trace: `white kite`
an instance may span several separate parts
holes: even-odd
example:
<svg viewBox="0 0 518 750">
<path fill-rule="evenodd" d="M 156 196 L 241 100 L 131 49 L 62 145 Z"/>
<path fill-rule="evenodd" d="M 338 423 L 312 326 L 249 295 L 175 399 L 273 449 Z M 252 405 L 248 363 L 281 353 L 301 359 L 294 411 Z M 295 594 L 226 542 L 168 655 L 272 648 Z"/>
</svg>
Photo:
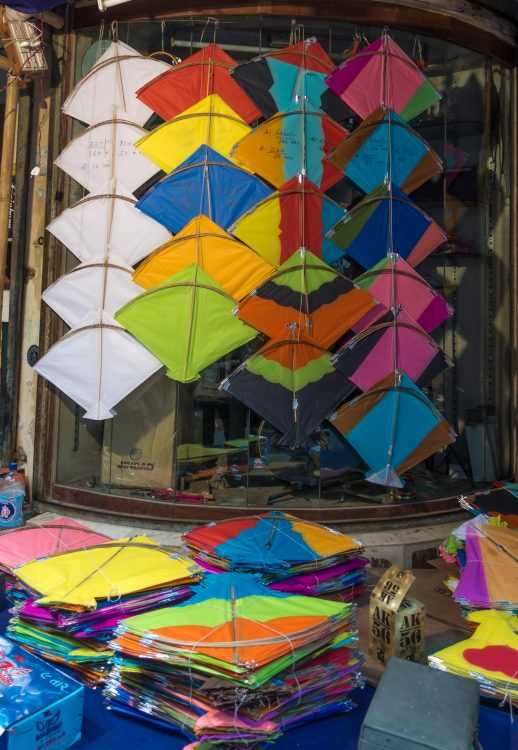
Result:
<svg viewBox="0 0 518 750">
<path fill-rule="evenodd" d="M 157 173 L 157 167 L 147 157 L 137 150 L 134 144 L 148 134 L 140 126 L 125 120 L 108 120 L 90 127 L 67 145 L 56 159 L 54 163 L 86 189 L 91 192 L 98 192 L 115 177 L 132 193 Z"/>
<path fill-rule="evenodd" d="M 35 371 L 85 409 L 84 418 L 95 420 L 111 419 L 115 414 L 114 407 L 131 392 L 162 367 L 161 362 L 105 313 L 97 313 L 84 320 L 81 326 L 72 330 L 51 347 L 34 367 Z"/>
<path fill-rule="evenodd" d="M 153 112 L 135 96 L 138 89 L 171 68 L 168 64 L 142 55 L 131 47 L 121 42 L 113 42 L 89 72 L 76 86 L 64 103 L 63 113 L 90 125 L 116 118 L 128 120 L 139 125 L 144 125 Z"/>
<path fill-rule="evenodd" d="M 121 187 L 116 186 L 117 193 L 91 194 L 63 212 L 48 225 L 47 229 L 81 261 L 88 263 L 108 259 L 112 262 L 132 266 L 157 248 L 171 239 L 171 234 L 165 227 L 136 208 L 134 199 Z"/>
<path fill-rule="evenodd" d="M 81 264 L 49 286 L 42 295 L 42 299 L 52 309 L 72 328 L 79 326 L 86 320 L 92 311 L 105 311 L 111 315 L 132 299 L 142 293 L 142 288 L 132 281 L 133 269 L 127 266 L 115 264 L 111 262 L 104 262 Z"/>
</svg>

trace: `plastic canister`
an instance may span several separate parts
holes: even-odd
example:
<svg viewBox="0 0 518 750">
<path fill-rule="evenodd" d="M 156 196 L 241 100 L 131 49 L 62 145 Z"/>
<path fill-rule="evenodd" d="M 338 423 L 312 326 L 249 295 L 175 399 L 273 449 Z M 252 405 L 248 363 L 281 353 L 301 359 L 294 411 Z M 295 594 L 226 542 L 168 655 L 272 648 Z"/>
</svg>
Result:
<svg viewBox="0 0 518 750">
<path fill-rule="evenodd" d="M 7 470 L 0 474 L 0 529 L 13 528 L 23 525 L 23 510 L 26 492 L 25 479 L 23 473 L 19 472 L 16 464 L 10 464 Z"/>
</svg>

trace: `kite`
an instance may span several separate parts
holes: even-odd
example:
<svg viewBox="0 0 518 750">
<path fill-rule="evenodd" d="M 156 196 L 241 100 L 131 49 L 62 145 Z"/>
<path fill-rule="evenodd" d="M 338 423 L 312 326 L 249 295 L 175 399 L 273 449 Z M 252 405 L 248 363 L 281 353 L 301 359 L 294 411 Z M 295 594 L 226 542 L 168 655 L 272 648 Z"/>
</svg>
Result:
<svg viewBox="0 0 518 750">
<path fill-rule="evenodd" d="M 232 72 L 232 76 L 258 106 L 267 119 L 275 114 L 287 110 L 295 102 L 305 98 L 312 109 L 320 109 L 336 121 L 342 121 L 351 114 L 337 95 L 327 87 L 326 78 L 335 68 L 334 63 L 316 39 L 309 38 L 279 50 L 269 52 L 237 66 Z"/>
<path fill-rule="evenodd" d="M 329 159 L 344 171 L 345 175 L 365 193 L 371 193 L 387 180 L 406 193 L 410 193 L 442 172 L 442 162 L 438 156 L 419 135 L 396 114 L 390 110 L 378 109 L 366 118 L 361 124 L 336 150 Z"/>
<path fill-rule="evenodd" d="M 429 666 L 478 681 L 484 695 L 492 699 L 496 697 L 510 701 L 518 706 L 518 617 L 509 613 L 493 610 L 469 612 L 467 616 L 468 621 L 476 626 L 475 632 L 468 638 L 445 648 L 428 657 Z"/>
<path fill-rule="evenodd" d="M 237 113 L 216 94 L 211 94 L 195 104 L 170 121 L 161 125 L 140 139 L 136 144 L 138 149 L 161 169 L 168 173 L 180 165 L 202 145 L 207 145 L 224 157 L 230 158 L 234 145 L 252 130 Z"/>
<path fill-rule="evenodd" d="M 203 213 L 221 227 L 227 229 L 244 213 L 271 194 L 272 190 L 257 177 L 237 166 L 209 147 L 203 145 L 171 173 L 144 194 L 137 204 L 137 208 L 165 226 L 174 233 L 179 232 L 191 219 Z"/>
<path fill-rule="evenodd" d="M 72 330 L 50 348 L 34 367 L 35 371 L 86 410 L 84 418 L 96 420 L 111 419 L 115 414 L 113 407 L 161 367 L 161 362 L 131 336 L 106 313 L 92 312 L 80 326 Z"/>
<path fill-rule="evenodd" d="M 125 621 L 123 631 L 114 644 L 115 650 L 127 650 L 131 654 L 145 655 L 146 659 L 159 657 L 160 651 L 184 663 L 184 668 L 196 670 L 212 661 L 214 672 L 225 668 L 232 677 L 247 676 L 249 685 L 258 684 L 267 676 L 271 678 L 285 666 L 297 661 L 305 647 L 328 641 L 348 623 L 351 608 L 343 603 L 276 592 L 264 586 L 256 576 L 222 572 L 222 575 L 208 576 L 202 581 L 193 597 L 177 606 L 146 613 Z"/>
<path fill-rule="evenodd" d="M 383 258 L 391 244 L 394 250 L 412 266 L 416 266 L 441 245 L 447 241 L 447 236 L 431 217 L 424 212 L 414 203 L 394 184 L 389 187 L 384 182 L 348 211 L 344 217 L 330 232 L 328 236 L 363 268 L 370 268 Z"/>
<path fill-rule="evenodd" d="M 518 530 L 514 528 L 499 527 L 488 524 L 478 528 L 470 527 L 466 533 L 466 563 L 454 594 L 455 600 L 463 606 L 475 609 L 507 609 L 511 611 L 518 611 Z"/>
<path fill-rule="evenodd" d="M 355 387 L 333 366 L 329 352 L 308 338 L 298 337 L 291 339 L 270 341 L 242 364 L 220 384 L 220 389 L 229 393 L 273 425 L 282 435 L 282 443 L 292 446 L 303 445 L 306 440 L 327 416 L 353 391 Z"/>
<path fill-rule="evenodd" d="M 322 347 L 327 348 L 374 308 L 375 302 L 369 293 L 359 289 L 349 280 L 308 251 L 299 250 L 290 257 L 273 276 L 241 302 L 238 309 L 239 318 L 274 339 L 284 339 L 290 337 L 308 337 Z"/>
<path fill-rule="evenodd" d="M 343 257 L 344 253 L 326 234 L 343 217 L 345 210 L 340 205 L 329 198 L 307 179 L 293 178 L 274 193 L 259 203 L 235 222 L 229 231 L 252 248 L 271 264 L 278 267 L 300 248 L 305 248 L 329 264 L 333 264 Z"/>
<path fill-rule="evenodd" d="M 170 69 L 166 70 L 137 91 L 137 97 L 165 121 L 173 119 L 205 97 L 217 93 L 246 123 L 251 123 L 263 116 L 261 112 L 243 89 L 231 76 L 231 71 L 238 63 L 217 44 L 209 44 Z"/>
<path fill-rule="evenodd" d="M 98 600 L 120 598 L 130 593 L 145 592 L 154 587 L 182 585 L 197 580 L 196 566 L 187 558 L 172 555 L 147 536 L 137 536 L 109 541 L 95 547 L 59 555 L 29 563 L 17 569 L 17 578 L 37 595 L 35 603 L 45 607 L 60 606 L 77 607 L 84 610 L 96 610 Z"/>
<path fill-rule="evenodd" d="M 316 572 L 344 562 L 362 552 L 362 545 L 351 537 L 316 523 L 301 520 L 284 512 L 272 511 L 268 514 L 236 518 L 195 528 L 184 534 L 183 539 L 195 559 L 221 570 L 260 573 L 276 580 L 283 580 L 308 572 Z"/>
<path fill-rule="evenodd" d="M 145 57 L 129 46 L 118 41 L 112 43 L 85 77 L 81 79 L 65 102 L 63 108 L 65 114 L 91 125 L 114 119 L 124 119 L 141 126 L 151 117 L 152 111 L 134 95 L 143 85 L 169 69 L 168 65 L 151 57 Z"/>
<path fill-rule="evenodd" d="M 117 193 L 109 194 L 89 195 L 63 212 L 48 225 L 47 229 L 75 255 L 82 262 L 89 263 L 107 260 L 123 265 L 132 266 L 158 246 L 168 241 L 171 236 L 170 232 L 160 224 L 137 210 L 135 206 L 136 201 L 119 187 Z"/>
<path fill-rule="evenodd" d="M 328 86 L 355 112 L 363 119 L 381 107 L 393 110 L 405 121 L 410 121 L 439 101 L 441 96 L 424 75 L 418 66 L 405 53 L 388 34 L 384 33 L 381 37 L 347 59 L 336 69 L 329 74 L 326 80 Z"/>
<path fill-rule="evenodd" d="M 275 269 L 252 250 L 228 234 L 206 216 L 200 215 L 191 220 L 171 241 L 161 246 L 141 263 L 134 275 L 134 282 L 147 290 L 157 286 L 173 275 L 194 264 L 200 267 L 229 295 L 235 299 L 241 299 L 273 274 Z"/>
<path fill-rule="evenodd" d="M 111 188 L 107 191 L 105 186 L 110 185 L 114 177 L 131 193 L 156 174 L 157 170 L 153 163 L 137 150 L 135 146 L 142 138 L 146 131 L 139 126 L 125 120 L 108 120 L 90 127 L 69 143 L 60 154 L 54 163 L 89 192 L 113 192 Z"/>
<path fill-rule="evenodd" d="M 357 387 L 364 391 L 368 391 L 379 381 L 395 371 L 403 372 L 420 387 L 427 384 L 450 364 L 434 340 L 401 309 L 394 320 L 393 312 L 388 312 L 369 327 L 357 334 L 344 344 L 333 356 L 332 360 L 335 367 Z"/>
<path fill-rule="evenodd" d="M 295 104 L 261 124 L 237 143 L 231 155 L 237 163 L 260 176 L 278 188 L 298 175 L 304 175 L 322 191 L 326 191 L 343 178 L 343 172 L 326 158 L 349 136 L 347 131 L 322 112 L 309 110 L 304 102 Z"/>
<path fill-rule="evenodd" d="M 368 271 L 355 279 L 355 285 L 368 292 L 386 308 L 390 308 L 396 306 L 403 311 L 428 333 L 432 332 L 447 320 L 453 313 L 452 309 L 441 295 L 434 291 L 432 287 L 400 256 L 389 254 Z M 379 310 L 374 309 L 359 325 L 362 330 L 375 322 Z"/>
<path fill-rule="evenodd" d="M 73 328 L 80 325 L 87 318 L 91 311 L 105 310 L 111 316 L 122 306 L 141 293 L 141 288 L 132 281 L 133 269 L 106 261 L 94 263 L 81 264 L 59 279 L 46 289 L 42 296 L 43 301 L 61 317 L 67 325 Z"/>
<path fill-rule="evenodd" d="M 453 442 L 456 437 L 448 424 L 421 390 L 404 374 L 390 374 L 368 391 L 342 406 L 330 419 L 331 423 L 347 440 L 370 468 L 370 474 L 366 477 L 368 481 L 385 486 L 398 487 L 404 486 L 401 475 L 427 458 Z"/>
<path fill-rule="evenodd" d="M 170 378 L 183 382 L 190 382 L 199 378 L 203 370 L 230 352 L 255 338 L 257 332 L 239 320 L 232 314 L 236 302 L 202 269 L 194 264 L 167 279 L 158 287 L 148 290 L 119 310 L 115 316 L 116 320 L 129 331 L 168 368 L 167 373 Z"/>
<path fill-rule="evenodd" d="M 0 534 L 0 566 L 3 571 L 14 576 L 16 568 L 29 562 L 63 552 L 79 549 L 109 541 L 109 537 L 95 532 L 76 520 L 62 516 L 44 524 L 32 523 Z"/>
</svg>

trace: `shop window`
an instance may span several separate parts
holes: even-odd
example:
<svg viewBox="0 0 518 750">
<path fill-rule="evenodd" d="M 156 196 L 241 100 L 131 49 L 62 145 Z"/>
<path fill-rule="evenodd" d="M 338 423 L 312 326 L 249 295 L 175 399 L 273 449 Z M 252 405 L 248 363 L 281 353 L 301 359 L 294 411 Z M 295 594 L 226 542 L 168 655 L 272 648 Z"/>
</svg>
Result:
<svg viewBox="0 0 518 750">
<path fill-rule="evenodd" d="M 420 188 L 411 197 L 447 230 L 450 241 L 421 265 L 418 272 L 455 308 L 454 316 L 434 334 L 453 366 L 431 383 L 428 393 L 460 436 L 454 446 L 411 471 L 405 488 L 398 496 L 424 498 L 450 496 L 510 474 L 509 433 L 511 314 L 510 196 L 511 192 L 511 71 L 482 55 L 427 36 L 419 40 L 428 77 L 444 98 L 411 123 L 447 164 L 444 175 Z M 102 493 L 166 499 L 174 488 L 185 501 L 256 507 L 283 506 L 290 508 L 346 506 L 351 502 L 381 500 L 386 491 L 365 483 L 360 459 L 327 423 L 302 449 L 291 450 L 279 444 L 279 436 L 272 427 L 217 386 L 243 360 L 244 352 L 237 351 L 208 368 L 197 382 L 177 384 L 160 371 L 118 406 L 115 419 L 100 423 L 85 421 L 79 408 L 59 395 L 55 483 L 77 489 L 94 489 Z M 189 20 L 119 24 L 118 37 L 145 54 L 162 50 L 183 59 L 209 41 L 206 22 Z M 268 49 L 287 46 L 292 28 L 289 19 L 242 17 L 221 19 L 215 40 L 238 60 L 247 60 Z M 304 24 L 305 37 L 316 36 L 338 64 L 357 30 L 348 24 L 313 21 Z M 78 32 L 76 73 L 78 80 L 95 58 L 93 44 L 100 48 L 97 30 Z M 417 48 L 413 35 L 392 29 L 393 38 L 410 54 Z M 349 185 L 338 197 L 347 204 L 359 196 Z M 370 41 L 378 37 L 382 29 L 364 28 Z M 71 201 L 82 196 L 76 187 L 71 189 Z M 347 127 L 356 124 L 352 115 Z"/>
</svg>

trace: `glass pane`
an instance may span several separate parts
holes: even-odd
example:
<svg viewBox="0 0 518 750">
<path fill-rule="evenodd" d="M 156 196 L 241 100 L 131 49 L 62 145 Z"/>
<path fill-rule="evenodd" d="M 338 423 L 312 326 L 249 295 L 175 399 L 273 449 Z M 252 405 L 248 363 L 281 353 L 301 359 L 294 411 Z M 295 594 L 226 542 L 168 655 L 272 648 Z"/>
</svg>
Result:
<svg viewBox="0 0 518 750">
<path fill-rule="evenodd" d="M 425 389 L 460 435 L 455 445 L 408 472 L 406 488 L 397 496 L 422 498 L 454 495 L 472 486 L 507 476 L 510 467 L 508 414 L 510 399 L 509 355 L 511 308 L 510 196 L 511 186 L 511 72 L 477 53 L 428 37 L 417 42 L 412 34 L 392 29 L 392 35 L 408 54 L 422 56 L 430 82 L 444 95 L 441 101 L 412 121 L 412 126 L 435 150 L 447 165 L 443 176 L 416 190 L 410 197 L 447 230 L 449 241 L 417 268 L 419 272 L 451 305 L 455 313 L 434 335 L 453 365 Z M 365 467 L 351 446 L 326 421 L 298 450 L 282 444 L 281 433 L 218 386 L 248 356 L 242 349 L 211 365 L 195 383 L 176 384 L 160 372 L 116 407 L 117 416 L 103 425 L 82 420 L 80 409 L 60 397 L 57 481 L 78 487 L 94 487 L 102 491 L 171 498 L 176 487 L 178 501 L 233 506 L 302 508 L 380 502 L 392 494 L 363 480 Z M 162 50 L 182 59 L 213 40 L 213 26 L 204 19 L 119 24 L 119 38 L 146 54 Z M 215 40 L 238 61 L 249 60 L 259 53 L 288 45 L 293 31 L 290 18 L 238 16 L 221 18 Z M 338 65 L 351 45 L 356 27 L 317 19 L 304 23 L 304 37 L 316 36 Z M 77 78 L 81 77 L 96 58 L 91 44 L 98 43 L 98 30 L 78 34 Z M 329 194 L 348 208 L 363 196 L 355 186 L 345 180 Z M 345 262 L 341 270 L 353 279 L 363 270 Z M 342 124 L 352 130 L 361 121 L 352 113 Z M 362 30 L 373 41 L 383 30 L 371 27 Z M 146 127 L 156 127 L 156 117 Z M 67 267 L 76 263 L 71 255 Z"/>
</svg>

